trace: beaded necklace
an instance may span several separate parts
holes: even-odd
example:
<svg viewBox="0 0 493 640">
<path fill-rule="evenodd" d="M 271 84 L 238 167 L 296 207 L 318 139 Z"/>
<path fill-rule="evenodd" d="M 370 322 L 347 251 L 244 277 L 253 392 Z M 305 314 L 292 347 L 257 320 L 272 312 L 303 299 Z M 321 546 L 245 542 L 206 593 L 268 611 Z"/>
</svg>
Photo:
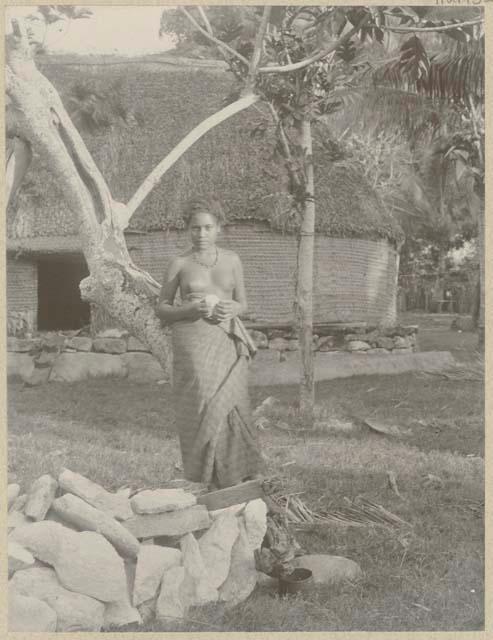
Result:
<svg viewBox="0 0 493 640">
<path fill-rule="evenodd" d="M 216 248 L 216 254 L 214 262 L 210 265 L 201 261 L 197 256 L 197 252 L 192 252 L 192 257 L 195 262 L 208 269 L 211 269 L 217 265 L 219 253 L 217 247 Z"/>
</svg>

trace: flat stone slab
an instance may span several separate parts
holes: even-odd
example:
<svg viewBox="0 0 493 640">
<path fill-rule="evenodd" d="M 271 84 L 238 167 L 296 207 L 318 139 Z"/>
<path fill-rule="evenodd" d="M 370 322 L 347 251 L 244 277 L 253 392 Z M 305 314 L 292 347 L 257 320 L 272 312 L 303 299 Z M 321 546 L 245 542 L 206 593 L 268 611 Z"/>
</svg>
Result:
<svg viewBox="0 0 493 640">
<path fill-rule="evenodd" d="M 95 352 L 98 352 L 112 354 L 121 354 L 126 352 L 127 348 L 126 340 L 122 338 L 102 337 L 96 337 L 93 341 L 93 348 Z"/>
<path fill-rule="evenodd" d="M 22 632 L 26 633 L 35 632 L 55 632 L 57 623 L 57 616 L 54 610 L 43 601 L 37 598 L 27 597 L 20 594 L 11 587 L 8 596 L 8 632 Z"/>
<path fill-rule="evenodd" d="M 237 518 L 234 514 L 226 513 L 216 519 L 210 528 L 201 538 L 198 544 L 204 563 L 207 575 L 208 582 L 211 587 L 217 589 L 222 585 L 228 576 L 231 564 L 231 552 L 234 544 L 239 534 L 239 527 Z"/>
<path fill-rule="evenodd" d="M 224 583 L 219 587 L 219 600 L 227 602 L 229 606 L 233 606 L 246 599 L 255 588 L 257 580 L 257 574 L 253 549 L 250 544 L 248 535 L 242 517 L 238 518 L 239 531 L 239 535 L 232 549 L 231 556 L 230 569 L 227 577 Z"/>
<path fill-rule="evenodd" d="M 198 543 L 192 532 L 181 538 L 180 545 L 182 556 L 182 564 L 185 571 L 185 575 L 181 591 L 181 598 L 186 607 L 191 606 L 200 606 L 208 603 L 217 601 L 218 597 L 218 592 L 216 587 L 212 584 Z M 168 572 L 165 572 L 162 585 L 164 585 Z M 162 600 L 162 593 L 159 599 Z"/>
<path fill-rule="evenodd" d="M 122 556 L 126 557 L 137 558 L 140 549 L 140 545 L 137 539 L 119 522 L 113 517 L 102 511 L 92 506 L 77 496 L 68 493 L 54 500 L 52 507 L 53 511 L 62 519 L 82 530 L 94 531 L 103 535 L 115 548 Z"/>
<path fill-rule="evenodd" d="M 45 474 L 34 481 L 30 489 L 24 511 L 26 516 L 36 521 L 40 521 L 44 519 L 54 499 L 58 485 L 57 481 L 49 474 Z"/>
<path fill-rule="evenodd" d="M 90 337 L 76 336 L 71 338 L 67 339 L 66 344 L 66 348 L 70 348 L 77 351 L 86 352 L 90 352 L 92 348 L 92 340 Z"/>
<path fill-rule="evenodd" d="M 175 566 L 165 572 L 163 579 L 159 596 L 156 603 L 156 619 L 167 622 L 171 619 L 182 619 L 186 614 L 188 607 L 183 596 L 183 585 L 186 574 L 184 566 Z"/>
<path fill-rule="evenodd" d="M 263 498 L 264 494 L 260 480 L 251 480 L 234 486 L 203 494 L 198 496 L 197 501 L 198 504 L 206 505 L 210 511 L 214 511 L 259 498 Z"/>
<path fill-rule="evenodd" d="M 22 546 L 13 541 L 9 540 L 8 545 L 8 570 L 9 576 L 17 571 L 29 568 L 34 564 L 35 560 L 32 554 Z"/>
<path fill-rule="evenodd" d="M 8 506 L 8 510 L 12 506 L 18 497 L 20 493 L 20 485 L 16 483 L 13 483 L 8 485 L 7 490 Z"/>
<path fill-rule="evenodd" d="M 22 512 L 13 510 L 8 514 L 7 523 L 7 527 L 8 531 L 27 524 L 31 522 Z"/>
<path fill-rule="evenodd" d="M 105 608 L 103 626 L 105 629 L 124 626 L 131 624 L 142 624 L 142 618 L 138 610 L 132 606 L 128 597 L 126 599 L 119 601 L 108 603 Z"/>
<path fill-rule="evenodd" d="M 256 499 L 248 503 L 244 511 L 243 516 L 248 541 L 252 550 L 259 549 L 261 546 L 267 530 L 267 506 L 263 499 Z"/>
<path fill-rule="evenodd" d="M 193 506 L 197 503 L 197 498 L 193 494 L 185 492 L 183 489 L 166 489 L 144 490 L 135 495 L 131 500 L 131 504 L 132 508 L 136 514 L 143 514 L 162 513 L 187 508 Z"/>
<path fill-rule="evenodd" d="M 178 549 L 162 547 L 153 544 L 142 546 L 138 556 L 133 589 L 133 605 L 137 606 L 154 598 L 157 594 L 164 572 L 169 569 L 180 564 L 182 559 L 182 553 Z"/>
<path fill-rule="evenodd" d="M 7 337 L 7 351 L 14 352 L 23 353 L 27 353 L 35 349 L 39 346 L 41 341 L 39 339 L 23 338 Z"/>
<path fill-rule="evenodd" d="M 9 513 L 14 511 L 18 511 L 23 512 L 23 510 L 26 504 L 28 498 L 27 494 L 20 494 L 15 500 L 9 508 Z"/>
<path fill-rule="evenodd" d="M 137 538 L 148 538 L 158 536 L 168 536 L 183 535 L 190 532 L 199 530 L 209 528 L 211 521 L 206 507 L 202 505 L 196 505 L 185 509 L 163 513 L 154 514 L 138 515 L 126 520 L 122 524 Z"/>
<path fill-rule="evenodd" d="M 440 371 L 454 367 L 456 363 L 450 352 L 429 351 L 423 352 L 382 355 L 374 353 L 370 356 L 341 352 L 333 352 L 317 353 L 315 360 L 315 377 L 317 381 L 349 377 L 357 375 L 387 375 L 405 373 L 411 371 Z M 254 359 L 250 371 L 250 385 L 255 386 L 267 386 L 281 384 L 299 384 L 300 353 L 293 353 L 291 358 L 286 362 L 280 362 L 274 366 L 268 367 Z"/>
<path fill-rule="evenodd" d="M 115 328 L 110 328 L 99 331 L 95 337 L 99 339 L 100 338 L 118 338 L 116 339 L 125 338 L 128 336 L 128 331 L 114 327 Z"/>
<path fill-rule="evenodd" d="M 60 582 L 66 589 L 87 595 L 103 602 L 112 602 L 122 600 L 127 592 L 127 583 L 123 560 L 109 542 L 99 533 L 86 531 L 77 533 L 55 522 L 43 521 L 16 528 L 10 535 L 9 539 L 21 545 L 40 561 L 52 565 Z"/>
<path fill-rule="evenodd" d="M 133 516 L 133 512 L 130 505 L 130 501 L 124 493 L 113 493 L 109 492 L 100 485 L 81 475 L 73 472 L 67 469 L 63 469 L 59 476 L 58 481 L 61 488 L 68 493 L 72 493 L 85 501 L 94 507 L 114 517 L 119 520 L 124 520 Z"/>
<path fill-rule="evenodd" d="M 37 567 L 17 572 L 10 582 L 10 586 L 23 596 L 36 598 L 42 600 L 57 613 L 56 632 L 97 632 L 101 630 L 105 605 L 99 601 L 89 596 L 71 591 L 61 585 L 54 570 L 48 567 Z"/>
</svg>

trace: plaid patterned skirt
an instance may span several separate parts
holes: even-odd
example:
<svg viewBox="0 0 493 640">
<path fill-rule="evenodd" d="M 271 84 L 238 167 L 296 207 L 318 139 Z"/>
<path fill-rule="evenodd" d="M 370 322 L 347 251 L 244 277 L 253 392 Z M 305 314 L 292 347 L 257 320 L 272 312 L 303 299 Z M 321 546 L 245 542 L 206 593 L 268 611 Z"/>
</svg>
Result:
<svg viewBox="0 0 493 640">
<path fill-rule="evenodd" d="M 232 321 L 230 330 L 202 319 L 194 321 L 183 321 L 175 323 L 172 328 L 173 360 L 173 384 L 176 422 L 180 443 L 185 477 L 191 481 L 215 484 L 219 488 L 231 486 L 264 470 L 264 463 L 258 447 L 252 423 L 248 390 L 248 374 L 249 352 L 244 340 L 244 328 L 238 320 Z"/>
</svg>

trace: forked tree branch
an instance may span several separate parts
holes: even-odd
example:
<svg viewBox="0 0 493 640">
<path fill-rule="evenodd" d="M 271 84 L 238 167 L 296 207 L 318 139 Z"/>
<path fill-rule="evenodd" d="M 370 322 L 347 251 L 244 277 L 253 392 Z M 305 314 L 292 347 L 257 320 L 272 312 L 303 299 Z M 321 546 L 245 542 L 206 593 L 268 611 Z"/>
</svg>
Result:
<svg viewBox="0 0 493 640">
<path fill-rule="evenodd" d="M 240 98 L 205 120 L 196 127 L 160 162 L 139 187 L 127 205 L 120 213 L 121 223 L 126 227 L 131 217 L 147 196 L 160 181 L 169 168 L 198 140 L 210 130 L 227 119 L 257 102 L 260 98 L 252 92 L 255 81 L 257 68 L 260 61 L 263 43 L 270 15 L 271 7 L 265 6 L 260 26 L 257 35 L 251 62 L 240 56 L 250 68 L 245 88 Z M 210 39 L 224 45 L 212 35 L 212 28 L 203 9 L 201 13 L 202 18 L 207 27 L 208 31 L 203 30 L 185 8 L 181 7 L 182 11 L 196 28 Z"/>
<path fill-rule="evenodd" d="M 24 76 L 29 78 L 29 84 L 38 85 L 40 97 L 44 100 L 45 106 L 50 112 L 60 137 L 70 156 L 83 172 L 90 187 L 91 196 L 94 203 L 94 210 L 100 223 L 104 218 L 111 225 L 113 200 L 108 186 L 87 148 L 79 132 L 74 125 L 68 114 L 58 93 L 50 82 L 37 68 L 33 59 L 29 44 L 27 33 L 23 18 L 12 19 L 13 32 L 16 39 L 12 46 L 7 48 L 6 56 L 14 72 L 22 70 Z M 10 75 L 7 73 L 7 92 Z"/>
<path fill-rule="evenodd" d="M 259 100 L 259 96 L 253 94 L 249 94 L 239 99 L 222 109 L 203 121 L 185 136 L 175 147 L 153 170 L 137 190 L 122 213 L 127 216 L 126 225 L 133 214 L 152 190 L 160 181 L 168 169 L 196 142 L 204 135 L 213 128 L 232 116 L 249 107 Z"/>
<path fill-rule="evenodd" d="M 213 36 L 213 32 L 212 27 L 206 13 L 201 5 L 197 5 L 197 8 L 202 19 L 206 27 L 206 29 L 211 36 Z"/>
<path fill-rule="evenodd" d="M 296 63 L 285 65 L 271 65 L 259 68 L 258 73 L 287 73 L 300 70 L 313 63 L 322 59 L 334 51 L 347 41 L 365 25 L 370 19 L 370 13 L 367 13 L 363 19 L 354 27 L 350 29 L 347 33 L 342 36 L 334 43 L 324 49 L 313 54 L 307 58 Z"/>
<path fill-rule="evenodd" d="M 193 16 L 189 13 L 185 7 L 181 6 L 180 10 L 197 30 L 223 50 L 227 52 L 234 57 L 240 60 L 247 66 L 250 64 L 248 60 L 228 45 L 217 38 L 202 27 L 198 23 Z"/>
<path fill-rule="evenodd" d="M 250 63 L 249 70 L 246 82 L 245 92 L 247 93 L 253 91 L 257 74 L 258 65 L 259 65 L 262 53 L 264 40 L 268 25 L 272 7 L 267 4 L 264 8 L 262 17 L 259 29 L 256 35 L 254 49 Z"/>
</svg>

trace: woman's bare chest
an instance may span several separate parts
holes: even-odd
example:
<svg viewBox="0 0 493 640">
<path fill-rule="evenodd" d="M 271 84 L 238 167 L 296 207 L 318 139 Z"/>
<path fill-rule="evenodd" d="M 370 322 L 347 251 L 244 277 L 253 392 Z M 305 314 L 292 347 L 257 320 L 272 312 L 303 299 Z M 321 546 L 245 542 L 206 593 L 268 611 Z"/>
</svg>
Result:
<svg viewBox="0 0 493 640">
<path fill-rule="evenodd" d="M 187 295 L 191 293 L 215 293 L 219 295 L 231 295 L 235 285 L 234 276 L 231 268 L 226 264 L 219 264 L 211 268 L 207 268 L 201 265 L 191 262 L 184 266 L 180 275 L 180 287 L 182 295 Z"/>
</svg>

